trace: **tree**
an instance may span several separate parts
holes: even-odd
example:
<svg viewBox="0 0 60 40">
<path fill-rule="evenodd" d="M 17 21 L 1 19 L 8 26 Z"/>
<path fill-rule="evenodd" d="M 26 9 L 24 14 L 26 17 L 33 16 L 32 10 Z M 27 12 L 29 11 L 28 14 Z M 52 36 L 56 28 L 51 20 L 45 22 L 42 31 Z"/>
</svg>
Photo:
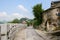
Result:
<svg viewBox="0 0 60 40">
<path fill-rule="evenodd" d="M 12 21 L 9 23 L 20 23 L 20 22 L 17 18 Z"/>
<path fill-rule="evenodd" d="M 21 18 L 20 21 L 21 24 L 22 22 L 28 20 L 28 18 Z"/>
<path fill-rule="evenodd" d="M 39 25 L 41 24 L 43 19 L 42 20 L 43 15 L 42 17 L 43 8 L 42 10 L 42 4 L 38 4 L 34 6 L 33 9 L 33 15 L 35 16 L 34 20 L 35 20 L 34 24 Z"/>
</svg>

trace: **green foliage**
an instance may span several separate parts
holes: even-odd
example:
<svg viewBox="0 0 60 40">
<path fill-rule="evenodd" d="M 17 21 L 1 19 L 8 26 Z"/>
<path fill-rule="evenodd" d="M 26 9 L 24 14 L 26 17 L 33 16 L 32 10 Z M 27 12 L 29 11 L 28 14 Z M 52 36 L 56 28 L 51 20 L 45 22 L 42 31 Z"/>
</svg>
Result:
<svg viewBox="0 0 60 40">
<path fill-rule="evenodd" d="M 23 20 L 24 21 L 28 20 L 28 18 L 21 18 L 20 21 L 21 24 Z"/>
<path fill-rule="evenodd" d="M 27 26 L 28 26 L 32 25 L 32 21 L 34 20 L 31 19 L 29 19 L 25 22 L 27 22 Z"/>
<path fill-rule="evenodd" d="M 20 23 L 20 22 L 17 18 L 12 21 L 9 23 Z"/>
<path fill-rule="evenodd" d="M 33 20 L 33 26 L 34 28 L 38 28 L 38 26 L 39 24 L 37 19 Z"/>
<path fill-rule="evenodd" d="M 33 9 L 33 13 L 35 17 L 34 21 L 34 25 L 40 25 L 42 22 L 43 19 L 42 16 L 43 18 L 42 11 L 43 13 L 42 4 L 38 4 L 34 6 Z"/>
<path fill-rule="evenodd" d="M 26 23 L 27 21 L 27 26 L 29 26 L 29 22 L 27 20 Z"/>
<path fill-rule="evenodd" d="M 28 26 L 32 24 L 32 19 L 25 18 L 21 18 L 19 21 L 17 18 L 7 23 L 23 23 L 21 22 L 26 21 L 27 25 Z"/>
</svg>

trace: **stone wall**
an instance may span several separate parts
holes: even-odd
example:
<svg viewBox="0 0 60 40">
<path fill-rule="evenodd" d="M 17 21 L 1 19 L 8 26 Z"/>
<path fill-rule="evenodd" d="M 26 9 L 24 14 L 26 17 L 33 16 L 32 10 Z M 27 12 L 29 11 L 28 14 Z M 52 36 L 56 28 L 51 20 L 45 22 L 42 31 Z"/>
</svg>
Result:
<svg viewBox="0 0 60 40">
<path fill-rule="evenodd" d="M 44 25 L 44 27 L 48 28 L 46 29 L 50 31 L 54 30 L 55 27 L 59 27 L 58 23 L 59 19 L 57 18 L 60 17 L 56 15 L 60 12 L 59 9 L 60 8 L 53 8 L 55 9 L 47 10 L 47 11 L 43 13 L 43 20 L 44 20 L 42 24 Z"/>
<path fill-rule="evenodd" d="M 0 24 L 0 31 L 1 35 L 0 33 L 1 37 L 0 35 L 1 40 L 13 40 L 15 33 L 18 32 L 18 31 L 23 29 L 27 27 L 27 25 L 25 24 Z"/>
<path fill-rule="evenodd" d="M 57 2 L 52 2 L 51 5 L 52 8 L 59 7 L 60 7 L 60 1 L 55 1 Z"/>
</svg>

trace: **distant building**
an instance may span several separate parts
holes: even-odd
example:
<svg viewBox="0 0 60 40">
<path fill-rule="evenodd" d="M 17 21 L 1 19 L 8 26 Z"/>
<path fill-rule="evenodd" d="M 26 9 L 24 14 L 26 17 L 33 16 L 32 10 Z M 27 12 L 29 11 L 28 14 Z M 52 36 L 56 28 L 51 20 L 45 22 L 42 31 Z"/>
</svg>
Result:
<svg viewBox="0 0 60 40">
<path fill-rule="evenodd" d="M 22 21 L 22 24 L 26 24 L 26 21 Z"/>
<path fill-rule="evenodd" d="M 42 24 L 42 27 L 47 29 L 48 31 L 52 31 L 53 30 L 57 27 L 60 27 L 60 1 L 55 1 L 51 3 L 51 7 L 43 12 L 43 18 L 44 20 Z"/>
</svg>

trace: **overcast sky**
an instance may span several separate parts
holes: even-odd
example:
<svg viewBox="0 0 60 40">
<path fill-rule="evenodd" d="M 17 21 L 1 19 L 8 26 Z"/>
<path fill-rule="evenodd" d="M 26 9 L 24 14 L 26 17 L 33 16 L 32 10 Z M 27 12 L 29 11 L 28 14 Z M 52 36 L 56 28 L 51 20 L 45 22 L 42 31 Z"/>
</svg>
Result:
<svg viewBox="0 0 60 40">
<path fill-rule="evenodd" d="M 21 19 L 19 18 L 26 17 L 32 19 L 34 18 L 32 11 L 32 7 L 37 4 L 41 3 L 43 7 L 44 10 L 45 8 L 45 10 L 49 8 L 51 4 L 50 4 L 52 0 L 0 0 L 0 21 L 4 20 L 8 20 L 9 21 L 16 18 Z"/>
</svg>

